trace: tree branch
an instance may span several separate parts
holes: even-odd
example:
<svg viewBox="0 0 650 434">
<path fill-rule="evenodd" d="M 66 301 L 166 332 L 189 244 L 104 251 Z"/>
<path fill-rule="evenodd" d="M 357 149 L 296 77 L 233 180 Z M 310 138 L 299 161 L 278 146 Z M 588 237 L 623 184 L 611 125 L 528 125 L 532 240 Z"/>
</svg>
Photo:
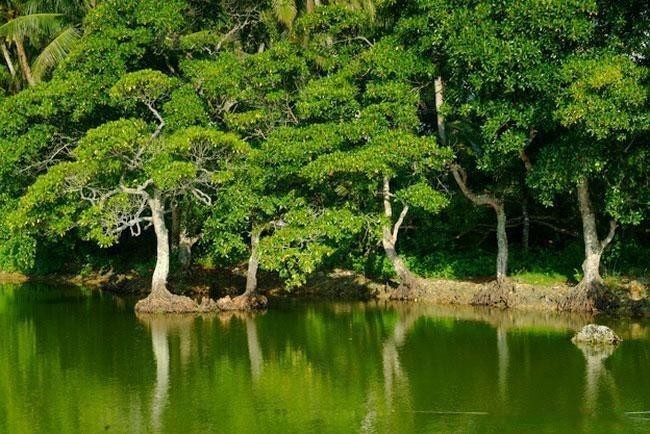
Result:
<svg viewBox="0 0 650 434">
<path fill-rule="evenodd" d="M 611 243 L 615 235 L 616 230 L 618 225 L 616 221 L 617 220 L 611 219 L 610 222 L 610 226 L 609 231 L 605 239 L 600 242 L 601 248 L 603 250 Z"/>
<path fill-rule="evenodd" d="M 533 171 L 532 170 L 532 163 L 526 152 L 522 149 L 519 154 L 520 158 L 524 164 L 524 166 L 527 172 Z"/>
<path fill-rule="evenodd" d="M 467 175 L 463 168 L 456 163 L 450 165 L 453 176 L 462 192 L 467 198 L 475 204 L 483 206 L 490 206 L 496 210 L 502 207 L 502 202 L 493 196 L 489 196 L 485 194 L 476 194 L 467 186 Z"/>
<path fill-rule="evenodd" d="M 164 120 L 158 111 L 153 105 L 151 102 L 144 102 L 148 109 L 149 109 L 159 122 L 159 124 L 154 132 L 151 137 L 151 140 L 155 139 L 160 133 L 165 125 L 165 121 Z"/>
<path fill-rule="evenodd" d="M 212 202 L 212 200 L 210 196 L 204 192 L 197 188 L 192 188 L 190 191 L 195 197 L 198 200 L 208 206 L 211 206 Z"/>
<path fill-rule="evenodd" d="M 149 194 L 145 190 L 154 183 L 152 179 L 147 179 L 144 183 L 134 188 L 127 187 L 121 183 L 120 184 L 119 190 L 124 193 L 149 197 Z"/>
<path fill-rule="evenodd" d="M 409 206 L 405 204 L 402 210 L 398 219 L 393 228 L 392 235 L 393 242 L 396 242 L 397 240 L 399 230 L 402 225 L 407 214 L 409 209 Z"/>
</svg>

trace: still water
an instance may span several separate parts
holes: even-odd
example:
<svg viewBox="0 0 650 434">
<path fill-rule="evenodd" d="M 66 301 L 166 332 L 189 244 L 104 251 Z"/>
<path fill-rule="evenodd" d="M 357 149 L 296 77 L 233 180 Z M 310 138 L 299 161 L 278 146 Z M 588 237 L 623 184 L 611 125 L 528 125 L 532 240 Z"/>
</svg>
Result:
<svg viewBox="0 0 650 434">
<path fill-rule="evenodd" d="M 579 349 L 569 341 L 572 331 L 588 322 L 582 317 L 423 306 L 350 303 L 278 302 L 266 314 L 163 317 L 136 317 L 131 303 L 113 295 L 75 289 L 31 285 L 0 285 L 0 433 L 202 432 L 650 432 L 650 334 L 647 322 L 603 320 L 626 339 L 615 351 Z"/>
</svg>

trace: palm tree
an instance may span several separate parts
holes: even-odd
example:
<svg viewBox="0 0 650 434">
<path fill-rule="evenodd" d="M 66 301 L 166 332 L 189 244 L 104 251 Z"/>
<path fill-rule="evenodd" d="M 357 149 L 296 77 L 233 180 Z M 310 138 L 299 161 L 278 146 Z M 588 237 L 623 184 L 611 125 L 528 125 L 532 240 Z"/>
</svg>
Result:
<svg viewBox="0 0 650 434">
<path fill-rule="evenodd" d="M 318 7 L 324 4 L 340 5 L 359 10 L 364 10 L 374 16 L 375 12 L 375 0 L 271 0 L 272 10 L 277 20 L 290 30 L 299 12 L 306 13 L 311 13 Z"/>
<path fill-rule="evenodd" d="M 17 69 L 14 64 L 11 49 L 15 50 L 15 54 L 24 79 L 29 86 L 33 86 L 44 78 L 47 71 L 63 59 L 70 51 L 79 38 L 80 34 L 75 22 L 81 18 L 81 11 L 93 6 L 95 1 L 29 0 L 25 1 L 15 0 L 4 0 L 0 6 L 0 40 L 0 50 L 11 76 L 17 80 Z M 30 56 L 33 52 L 38 53 L 34 61 L 30 63 Z M 58 12 L 39 12 L 42 10 L 52 10 Z M 27 48 L 26 42 L 30 43 Z"/>
</svg>

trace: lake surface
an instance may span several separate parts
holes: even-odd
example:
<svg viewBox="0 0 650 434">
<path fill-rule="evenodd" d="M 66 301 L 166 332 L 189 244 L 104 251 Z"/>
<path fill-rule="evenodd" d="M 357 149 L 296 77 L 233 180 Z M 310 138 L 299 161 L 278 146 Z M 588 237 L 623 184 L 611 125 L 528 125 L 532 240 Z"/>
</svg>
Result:
<svg viewBox="0 0 650 434">
<path fill-rule="evenodd" d="M 605 321 L 626 340 L 613 351 L 588 351 L 570 343 L 571 332 L 588 322 L 582 317 L 398 304 L 366 303 L 276 302 L 266 314 L 165 317 L 136 317 L 131 302 L 107 293 L 33 285 L 0 285 L 0 433 L 111 432 L 481 432 L 650 432 L 650 334 L 647 321 Z"/>
</svg>

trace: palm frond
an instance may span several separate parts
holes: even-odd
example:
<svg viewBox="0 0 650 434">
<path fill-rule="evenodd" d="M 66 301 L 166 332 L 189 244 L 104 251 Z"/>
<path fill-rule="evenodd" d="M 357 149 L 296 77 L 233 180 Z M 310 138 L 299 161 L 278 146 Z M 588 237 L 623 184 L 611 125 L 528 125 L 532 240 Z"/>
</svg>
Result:
<svg viewBox="0 0 650 434">
<path fill-rule="evenodd" d="M 288 28 L 291 28 L 297 14 L 297 6 L 295 0 L 272 0 L 272 6 L 274 13 L 279 21 L 283 24 Z"/>
<path fill-rule="evenodd" d="M 62 32 L 46 46 L 35 60 L 32 66 L 32 70 L 33 76 L 36 81 L 41 81 L 47 71 L 65 58 L 80 38 L 80 33 L 75 27 L 70 26 Z"/>
<path fill-rule="evenodd" d="M 23 6 L 22 10 L 24 14 L 34 14 L 43 11 L 62 13 L 67 15 L 76 13 L 81 9 L 86 9 L 89 4 L 96 3 L 96 1 L 90 0 L 22 0 L 21 2 Z"/>
<path fill-rule="evenodd" d="M 63 15 L 56 13 L 37 13 L 26 15 L 15 18 L 0 26 L 0 37 L 4 37 L 7 39 L 19 38 L 23 39 L 35 36 L 45 35 L 54 33 L 60 27 L 60 19 Z"/>
</svg>

